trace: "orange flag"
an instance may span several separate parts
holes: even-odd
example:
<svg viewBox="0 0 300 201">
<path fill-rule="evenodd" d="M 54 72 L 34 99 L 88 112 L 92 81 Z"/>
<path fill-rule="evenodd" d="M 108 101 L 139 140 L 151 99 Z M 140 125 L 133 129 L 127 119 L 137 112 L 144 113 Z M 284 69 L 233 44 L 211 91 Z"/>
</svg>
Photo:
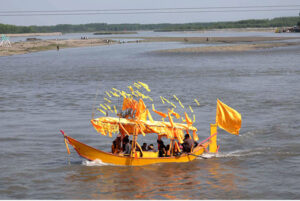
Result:
<svg viewBox="0 0 300 201">
<path fill-rule="evenodd" d="M 219 127 L 232 134 L 238 135 L 241 127 L 242 118 L 240 113 L 237 112 L 237 111 L 223 103 L 218 99 L 217 100 L 217 106 L 216 119 L 216 123 Z"/>
</svg>

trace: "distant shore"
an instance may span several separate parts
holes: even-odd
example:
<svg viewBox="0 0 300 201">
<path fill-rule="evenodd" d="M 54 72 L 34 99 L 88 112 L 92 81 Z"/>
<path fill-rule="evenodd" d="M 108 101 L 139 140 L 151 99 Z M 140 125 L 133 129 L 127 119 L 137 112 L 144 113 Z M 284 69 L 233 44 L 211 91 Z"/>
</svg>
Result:
<svg viewBox="0 0 300 201">
<path fill-rule="evenodd" d="M 51 32 L 49 33 L 27 33 L 11 34 L 5 34 L 6 36 L 13 37 L 24 37 L 39 36 L 58 36 L 63 34 L 60 32 Z"/>
</svg>

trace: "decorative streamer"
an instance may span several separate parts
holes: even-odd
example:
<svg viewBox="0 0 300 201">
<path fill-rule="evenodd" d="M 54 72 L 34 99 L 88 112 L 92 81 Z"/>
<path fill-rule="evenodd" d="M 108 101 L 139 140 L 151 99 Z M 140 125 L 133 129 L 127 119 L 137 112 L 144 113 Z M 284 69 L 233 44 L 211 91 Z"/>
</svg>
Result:
<svg viewBox="0 0 300 201">
<path fill-rule="evenodd" d="M 112 102 L 108 99 L 106 98 L 105 98 L 103 99 L 105 100 L 110 103 Z"/>
<path fill-rule="evenodd" d="M 111 98 L 111 94 L 110 96 L 109 92 L 105 91 L 107 92 L 105 92 L 109 98 Z"/>
<path fill-rule="evenodd" d="M 102 104 L 99 105 L 105 110 L 107 110 L 107 108 Z"/>
<path fill-rule="evenodd" d="M 165 104 L 165 102 L 162 96 L 160 96 L 162 103 Z"/>
<path fill-rule="evenodd" d="M 101 112 L 105 115 L 107 114 L 102 110 L 98 108 L 96 109 Z"/>
<path fill-rule="evenodd" d="M 189 106 L 190 111 L 193 113 L 194 113 L 194 112 L 191 106 Z"/>
<path fill-rule="evenodd" d="M 197 99 L 194 99 L 194 100 L 199 107 L 200 105 L 200 104 Z"/>
<path fill-rule="evenodd" d="M 140 89 L 141 88 L 141 84 L 140 86 L 139 84 L 135 82 L 134 85 L 136 88 Z"/>
<path fill-rule="evenodd" d="M 149 88 L 149 86 L 147 84 L 142 82 L 137 82 L 141 85 L 149 92 L 151 91 Z"/>
</svg>

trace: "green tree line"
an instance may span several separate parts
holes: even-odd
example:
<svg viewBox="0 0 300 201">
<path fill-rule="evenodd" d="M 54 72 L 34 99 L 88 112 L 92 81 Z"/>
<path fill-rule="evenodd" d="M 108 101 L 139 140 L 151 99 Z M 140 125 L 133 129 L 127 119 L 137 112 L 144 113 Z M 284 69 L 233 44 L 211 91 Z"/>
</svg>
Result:
<svg viewBox="0 0 300 201">
<path fill-rule="evenodd" d="M 4 24 L 0 24 L 0 32 L 5 34 L 10 33 L 35 33 L 58 32 L 66 33 L 83 32 L 110 31 L 134 31 L 143 30 L 166 31 L 200 30 L 209 29 L 214 29 L 237 28 L 251 28 L 284 27 L 289 27 L 294 26 L 300 23 L 300 17 L 278 17 L 280 18 L 268 19 L 253 19 L 236 21 L 220 22 L 198 23 L 171 24 L 167 23 L 161 24 L 117 24 L 95 23 L 74 25 L 70 24 L 61 24 L 53 26 L 20 26 Z"/>
</svg>

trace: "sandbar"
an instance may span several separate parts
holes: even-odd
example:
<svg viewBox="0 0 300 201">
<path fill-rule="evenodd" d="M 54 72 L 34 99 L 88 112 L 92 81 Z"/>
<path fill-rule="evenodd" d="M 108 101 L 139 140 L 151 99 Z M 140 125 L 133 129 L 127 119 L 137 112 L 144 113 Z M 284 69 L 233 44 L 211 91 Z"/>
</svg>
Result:
<svg viewBox="0 0 300 201">
<path fill-rule="evenodd" d="M 0 56 L 7 56 L 19 54 L 24 54 L 34 52 L 49 50 L 56 50 L 59 45 L 59 49 L 64 48 L 85 47 L 92 46 L 96 46 L 107 45 L 116 43 L 116 42 L 106 39 L 101 39 L 97 38 L 97 39 L 78 39 L 56 40 L 42 40 L 32 41 L 16 42 L 12 43 L 12 47 L 0 47 Z"/>
<path fill-rule="evenodd" d="M 300 42 L 282 42 L 280 43 L 269 43 L 249 44 L 242 44 L 228 45 L 208 46 L 197 47 L 183 48 L 160 50 L 157 52 L 170 53 L 195 53 L 214 52 L 237 52 L 255 50 L 260 49 L 275 48 L 279 47 L 296 46 L 300 46 Z"/>
</svg>

